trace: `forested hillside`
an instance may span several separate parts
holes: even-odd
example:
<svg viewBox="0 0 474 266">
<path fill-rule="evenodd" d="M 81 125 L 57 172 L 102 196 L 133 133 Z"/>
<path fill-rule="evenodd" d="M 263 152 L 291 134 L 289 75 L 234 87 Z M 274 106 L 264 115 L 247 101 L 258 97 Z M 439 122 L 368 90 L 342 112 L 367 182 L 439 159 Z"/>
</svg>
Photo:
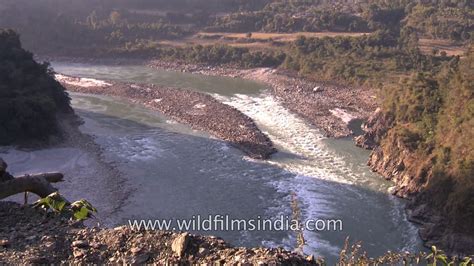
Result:
<svg viewBox="0 0 474 266">
<path fill-rule="evenodd" d="M 47 64 L 39 64 L 34 61 L 32 54 L 22 49 L 19 37 L 16 33 L 10 30 L 0 30 L 0 74 L 0 145 L 6 145 L 23 141 L 38 140 L 45 140 L 49 135 L 57 132 L 57 120 L 56 115 L 61 112 L 71 112 L 69 98 L 63 87 L 55 80 Z"/>
<path fill-rule="evenodd" d="M 259 11 L 238 12 L 232 13 L 225 16 L 217 17 L 213 24 L 206 29 L 212 31 L 233 31 L 237 32 L 248 31 L 283 32 L 314 31 L 370 32 L 381 29 L 380 21 L 399 21 L 405 16 L 407 26 L 416 30 L 420 37 L 441 38 L 446 38 L 462 42 L 470 40 L 474 27 L 474 4 L 470 1 L 465 0 L 455 1 L 409 1 L 405 0 L 387 1 L 380 1 L 376 0 L 368 1 L 298 1 L 285 0 L 281 1 L 272 1 Z"/>
<path fill-rule="evenodd" d="M 421 236 L 432 244 L 465 253 L 474 250 L 474 232 L 472 226 L 474 222 L 474 147 L 474 62 L 474 52 L 472 48 L 464 59 L 454 58 L 445 64 L 439 72 L 435 73 L 425 71 L 412 74 L 409 78 L 402 79 L 399 84 L 390 84 L 385 87 L 383 109 L 369 123 L 369 132 L 358 140 L 359 144 L 371 146 L 374 150 L 368 164 L 375 170 L 396 183 L 396 194 L 414 199 L 410 207 L 412 219 L 422 224 Z"/>
<path fill-rule="evenodd" d="M 301 32 L 373 32 L 385 29 L 387 24 L 398 24 L 402 22 L 408 30 L 417 33 L 417 38 L 447 39 L 460 43 L 468 43 L 474 30 L 474 9 L 472 1 L 463 0 L 449 1 L 409 1 L 405 0 L 389 1 L 374 0 L 366 1 L 338 1 L 264 0 L 256 1 L 234 0 L 217 1 L 211 0 L 183 0 L 170 2 L 145 0 L 139 1 L 86 0 L 80 1 L 39 0 L 35 1 L 21 0 L 0 0 L 0 27 L 11 28 L 19 32 L 26 48 L 39 53 L 52 52 L 59 53 L 63 51 L 67 53 L 82 51 L 90 53 L 113 48 L 126 49 L 131 47 L 157 45 L 163 40 L 173 40 L 185 38 L 202 31 L 219 32 L 270 32 L 274 33 Z"/>
</svg>

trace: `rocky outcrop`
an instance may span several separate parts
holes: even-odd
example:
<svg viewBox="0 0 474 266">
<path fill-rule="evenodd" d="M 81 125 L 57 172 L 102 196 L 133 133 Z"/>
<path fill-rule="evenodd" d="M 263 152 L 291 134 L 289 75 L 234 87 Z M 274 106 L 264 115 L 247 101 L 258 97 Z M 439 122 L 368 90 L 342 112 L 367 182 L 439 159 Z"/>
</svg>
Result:
<svg viewBox="0 0 474 266">
<path fill-rule="evenodd" d="M 127 264 L 140 265 L 144 264 L 173 265 L 235 265 L 239 264 L 250 265 L 318 265 L 314 259 L 309 260 L 302 256 L 285 250 L 281 248 L 243 248 L 231 247 L 222 239 L 211 236 L 207 237 L 183 233 L 159 231 L 135 231 L 125 226 L 112 229 L 94 228 L 85 228 L 82 224 L 74 223 L 58 216 L 44 213 L 44 211 L 10 202 L 0 202 L 0 264 Z"/>
<path fill-rule="evenodd" d="M 420 162 L 419 158 L 416 153 L 398 134 L 397 130 L 391 130 L 394 124 L 394 117 L 392 114 L 383 112 L 378 108 L 371 117 L 366 122 L 363 127 L 365 134 L 355 138 L 356 145 L 363 148 L 373 150 L 369 158 L 368 164 L 373 171 L 379 173 L 387 179 L 395 182 L 395 188 L 390 192 L 400 197 L 407 198 L 421 191 L 425 185 L 431 174 L 431 169 L 432 165 L 429 158 L 424 162 Z"/>
<path fill-rule="evenodd" d="M 355 139 L 356 145 L 363 148 L 371 150 L 375 149 L 378 145 L 387 132 L 393 125 L 393 115 L 382 112 L 380 108 L 377 108 L 375 112 L 371 115 L 363 125 L 363 130 L 366 131 L 364 135 L 357 136 Z"/>
</svg>

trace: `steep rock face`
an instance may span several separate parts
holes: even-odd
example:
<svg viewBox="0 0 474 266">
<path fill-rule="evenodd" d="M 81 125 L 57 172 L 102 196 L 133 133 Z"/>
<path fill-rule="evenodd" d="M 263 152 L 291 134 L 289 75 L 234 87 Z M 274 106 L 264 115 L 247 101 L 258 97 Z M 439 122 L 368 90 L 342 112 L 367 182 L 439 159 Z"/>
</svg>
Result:
<svg viewBox="0 0 474 266">
<path fill-rule="evenodd" d="M 474 250 L 474 240 L 472 232 L 468 227 L 472 216 L 469 212 L 469 206 L 473 203 L 468 200 L 458 203 L 466 209 L 466 220 L 460 219 L 458 214 L 452 219 L 443 211 L 454 181 L 448 178 L 440 181 L 433 173 L 435 155 L 422 156 L 415 150 L 404 142 L 402 137 L 393 128 L 394 121 L 393 115 L 377 110 L 368 120 L 364 128 L 366 133 L 355 139 L 357 145 L 364 148 L 373 150 L 368 161 L 369 167 L 375 172 L 379 173 L 385 178 L 394 182 L 396 188 L 391 192 L 395 195 L 409 200 L 406 209 L 409 220 L 419 225 L 419 234 L 427 247 L 434 245 L 453 255 L 462 255 L 471 254 Z M 442 182 L 445 184 L 437 185 Z"/>
<path fill-rule="evenodd" d="M 372 119 L 376 119 L 365 135 L 357 137 L 356 144 L 361 147 L 373 150 L 369 158 L 368 164 L 374 172 L 381 174 L 388 180 L 392 180 L 395 184 L 395 189 L 391 192 L 400 197 L 407 198 L 421 191 L 431 177 L 432 173 L 431 169 L 433 165 L 430 157 L 420 160 L 420 157 L 398 136 L 397 132 L 390 131 L 389 127 L 393 121 L 390 114 L 384 114 L 376 113 Z"/>
</svg>

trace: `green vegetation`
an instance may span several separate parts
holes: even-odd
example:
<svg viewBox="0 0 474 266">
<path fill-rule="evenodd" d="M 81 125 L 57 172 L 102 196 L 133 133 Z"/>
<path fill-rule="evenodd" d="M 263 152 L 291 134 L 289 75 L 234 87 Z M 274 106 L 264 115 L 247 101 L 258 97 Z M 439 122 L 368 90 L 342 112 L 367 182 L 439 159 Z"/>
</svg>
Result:
<svg viewBox="0 0 474 266">
<path fill-rule="evenodd" d="M 397 85 L 387 86 L 385 90 L 385 111 L 391 113 L 395 118 L 395 123 L 387 134 L 387 139 L 394 137 L 401 141 L 417 159 L 408 167 L 412 175 L 420 179 L 421 185 L 426 186 L 419 198 L 429 198 L 429 205 L 444 215 L 451 228 L 463 234 L 474 236 L 474 230 L 470 225 L 474 224 L 474 179 L 474 131 L 474 52 L 472 48 L 464 59 L 455 58 L 444 64 L 443 68 L 437 73 L 421 72 L 403 80 Z M 395 149 L 391 140 L 381 142 L 381 148 L 387 151 Z"/>
<path fill-rule="evenodd" d="M 468 0 L 452 1 L 432 1 L 428 2 L 399 0 L 393 1 L 356 1 L 352 2 L 344 1 L 328 1 L 281 0 L 269 2 L 262 10 L 243 12 L 235 12 L 218 18 L 205 30 L 216 32 L 238 32 L 253 31 L 276 32 L 291 32 L 308 31 L 312 32 L 327 31 L 366 32 L 379 30 L 384 28 L 383 23 L 391 22 L 396 25 L 406 16 L 404 23 L 418 32 L 420 37 L 437 38 L 442 38 L 460 41 L 469 41 L 474 30 L 474 8 Z"/>
<path fill-rule="evenodd" d="M 40 199 L 32 205 L 35 207 L 43 209 L 43 210 L 52 212 L 65 217 L 74 219 L 80 221 L 85 220 L 89 218 L 94 217 L 93 213 L 97 213 L 97 211 L 88 201 L 84 199 L 71 203 L 70 203 L 63 197 L 57 192 L 51 194 L 46 197 Z"/>
<path fill-rule="evenodd" d="M 283 67 L 298 71 L 302 74 L 320 79 L 337 79 L 342 82 L 358 83 L 362 83 L 368 80 L 380 80 L 386 77 L 388 74 L 394 76 L 415 69 L 426 69 L 434 67 L 436 61 L 430 61 L 416 49 L 405 48 L 404 41 L 400 41 L 391 33 L 387 31 L 380 31 L 374 34 L 362 37 L 312 38 L 301 37 L 290 45 L 288 55 L 284 63 Z M 408 43 L 413 36 L 407 36 Z"/>
<path fill-rule="evenodd" d="M 82 1 L 68 0 L 39 0 L 35 1 L 25 0 L 0 0 L 0 28 L 10 28 L 21 33 L 23 46 L 36 53 L 49 53 L 69 55 L 76 51 L 93 52 L 102 49 L 117 48 L 123 48 L 128 43 L 143 43 L 161 40 L 172 40 L 190 35 L 208 24 L 215 14 L 209 12 L 245 10 L 251 10 L 262 7 L 267 1 L 211 0 L 200 0 L 154 1 L 146 0 L 140 1 L 118 0 L 86 0 Z"/>
<path fill-rule="evenodd" d="M 220 45 L 220 44 L 204 46 L 200 45 L 181 47 L 162 47 L 153 43 L 147 44 L 129 44 L 123 49 L 118 49 L 114 51 L 110 51 L 111 54 L 129 57 L 156 58 L 169 61 L 178 61 L 197 64 L 228 65 L 238 66 L 247 68 L 254 67 L 276 67 L 280 65 L 285 58 L 285 54 L 278 51 L 253 51 L 247 48 L 234 47 L 227 45 Z"/>
<path fill-rule="evenodd" d="M 473 258 L 468 256 L 460 258 L 456 257 L 449 257 L 441 250 L 434 246 L 431 247 L 431 253 L 420 252 L 415 254 L 407 252 L 402 253 L 388 252 L 385 255 L 375 258 L 368 257 L 367 253 L 362 251 L 362 244 L 359 242 L 350 245 L 349 238 L 347 238 L 344 247 L 340 253 L 338 265 L 427 265 L 431 266 L 444 265 L 442 266 L 454 265 L 467 266 L 472 265 Z"/>
<path fill-rule="evenodd" d="M 71 112 L 70 104 L 70 100 L 64 89 L 59 83 L 55 81 L 48 64 L 39 64 L 34 61 L 32 54 L 22 49 L 20 44 L 19 37 L 15 32 L 8 30 L 0 30 L 0 74 L 0 145 L 7 145 L 17 141 L 31 140 L 45 140 L 49 135 L 57 132 L 57 124 L 56 115 L 61 112 Z"/>
<path fill-rule="evenodd" d="M 102 9 L 83 10 L 83 8 L 77 9 L 82 12 L 64 14 L 66 7 L 61 8 L 65 3 L 58 3 L 59 7 L 55 7 L 53 2 L 46 5 L 45 1 L 27 1 L 21 7 L 16 3 L 9 5 L 5 4 L 4 10 L 0 9 L 0 27 L 11 28 L 21 33 L 23 45 L 37 53 L 53 52 L 58 53 L 81 49 L 92 50 L 102 47 L 112 47 L 123 46 L 127 41 L 139 42 L 144 39 L 150 41 L 164 39 L 173 39 L 182 37 L 190 33 L 187 29 L 178 25 L 172 25 L 161 19 L 145 16 L 139 16 L 126 10 Z"/>
<path fill-rule="evenodd" d="M 472 41 L 474 38 L 474 10 L 472 2 L 466 1 L 439 1 L 437 5 L 430 4 L 419 4 L 413 7 L 406 18 L 406 25 L 412 28 L 422 36 L 434 39 L 449 39 L 463 42 Z"/>
<path fill-rule="evenodd" d="M 303 5 L 299 6 L 292 6 L 282 2 L 278 2 L 267 5 L 263 10 L 250 12 L 240 12 L 232 13 L 226 16 L 216 18 L 212 25 L 205 28 L 206 31 L 213 32 L 237 32 L 252 31 L 275 32 L 289 32 L 308 31 L 312 32 L 323 31 L 365 32 L 369 30 L 368 23 L 358 16 L 351 14 L 341 12 L 337 10 L 320 10 L 318 6 L 307 4 L 308 6 Z"/>
</svg>

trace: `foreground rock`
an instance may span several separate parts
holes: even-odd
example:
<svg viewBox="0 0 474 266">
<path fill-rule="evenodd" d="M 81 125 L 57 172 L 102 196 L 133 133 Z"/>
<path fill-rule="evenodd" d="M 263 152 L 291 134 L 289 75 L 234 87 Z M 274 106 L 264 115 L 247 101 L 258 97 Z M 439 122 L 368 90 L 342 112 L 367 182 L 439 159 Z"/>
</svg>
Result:
<svg viewBox="0 0 474 266">
<path fill-rule="evenodd" d="M 171 88 L 165 88 L 154 85 L 149 85 L 127 84 L 115 82 L 108 82 L 91 79 L 67 77 L 62 75 L 57 75 L 57 79 L 70 91 L 94 94 L 98 94 L 123 97 L 142 104 L 159 111 L 182 123 L 188 124 L 195 129 L 206 131 L 218 138 L 226 141 L 243 151 L 251 157 L 257 159 L 267 159 L 270 155 L 276 151 L 270 139 L 263 133 L 258 128 L 250 118 L 231 106 L 222 103 L 215 99 L 209 95 L 185 89 Z"/>
<path fill-rule="evenodd" d="M 273 94 L 281 101 L 283 105 L 291 111 L 299 115 L 312 124 L 323 130 L 327 137 L 345 137 L 355 134 L 348 124 L 355 120 L 364 120 L 369 117 L 376 107 L 375 101 L 371 91 L 366 88 L 342 86 L 336 83 L 311 81 L 298 77 L 292 73 L 279 70 L 266 68 L 250 69 L 238 69 L 230 67 L 214 67 L 202 65 L 196 65 L 174 62 L 153 61 L 148 64 L 156 68 L 209 75 L 237 77 L 263 82 L 271 86 Z"/>
<path fill-rule="evenodd" d="M 234 264 L 273 265 L 277 264 L 292 265 L 316 265 L 315 260 L 307 260 L 302 256 L 280 249 L 252 248 L 232 248 L 219 238 L 198 236 L 185 233 L 179 233 L 156 231 L 133 231 L 125 226 L 112 229 L 86 228 L 79 224 L 72 224 L 71 222 L 29 207 L 25 207 L 9 202 L 0 202 L 0 218 L 2 222 L 0 226 L 0 264 L 58 264 L 62 263 L 97 264 L 109 263 L 118 264 L 163 264 L 174 263 L 197 264 Z"/>
</svg>

